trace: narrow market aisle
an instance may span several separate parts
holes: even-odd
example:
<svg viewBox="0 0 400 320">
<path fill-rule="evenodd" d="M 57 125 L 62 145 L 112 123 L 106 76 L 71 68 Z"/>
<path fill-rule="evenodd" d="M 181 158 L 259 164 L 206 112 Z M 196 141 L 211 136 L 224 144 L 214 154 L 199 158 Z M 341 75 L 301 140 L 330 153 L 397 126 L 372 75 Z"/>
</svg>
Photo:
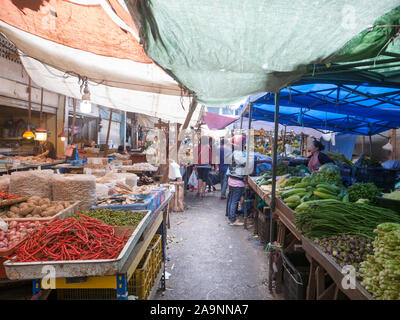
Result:
<svg viewBox="0 0 400 320">
<path fill-rule="evenodd" d="M 170 213 L 171 228 L 167 230 L 168 237 L 166 271 L 171 274 L 166 283 L 167 289 L 163 296 L 160 290 L 154 299 L 163 300 L 175 299 L 216 300 L 224 299 L 233 300 L 247 299 L 256 300 L 282 299 L 270 294 L 267 287 L 267 264 L 264 255 L 264 248 L 257 239 L 252 237 L 252 229 L 246 230 L 241 226 L 229 226 L 226 221 L 225 212 L 226 200 L 219 199 L 220 191 L 208 193 L 204 199 L 197 197 L 195 193 L 189 191 L 185 197 L 185 205 L 187 209 L 182 213 Z"/>
</svg>

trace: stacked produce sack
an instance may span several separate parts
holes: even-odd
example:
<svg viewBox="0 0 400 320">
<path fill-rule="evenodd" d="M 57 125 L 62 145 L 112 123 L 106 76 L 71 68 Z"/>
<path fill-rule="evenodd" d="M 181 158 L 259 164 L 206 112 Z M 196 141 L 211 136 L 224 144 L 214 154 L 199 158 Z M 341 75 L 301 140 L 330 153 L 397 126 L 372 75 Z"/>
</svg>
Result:
<svg viewBox="0 0 400 320">
<path fill-rule="evenodd" d="M 10 181 L 10 176 L 8 175 L 4 175 L 6 176 L 0 176 L 0 190 L 2 191 L 6 191 L 6 193 L 9 189 Z"/>
<path fill-rule="evenodd" d="M 38 196 L 42 198 L 47 198 L 52 199 L 52 180 L 55 175 L 52 170 L 36 170 L 32 171 L 12 172 L 10 179 L 9 193 L 16 194 L 22 196 Z"/>
<path fill-rule="evenodd" d="M 54 175 L 53 184 L 53 200 L 58 201 L 81 201 L 78 210 L 87 210 L 96 203 L 96 180 L 94 176 L 90 175 L 77 174 L 75 175 Z"/>
</svg>

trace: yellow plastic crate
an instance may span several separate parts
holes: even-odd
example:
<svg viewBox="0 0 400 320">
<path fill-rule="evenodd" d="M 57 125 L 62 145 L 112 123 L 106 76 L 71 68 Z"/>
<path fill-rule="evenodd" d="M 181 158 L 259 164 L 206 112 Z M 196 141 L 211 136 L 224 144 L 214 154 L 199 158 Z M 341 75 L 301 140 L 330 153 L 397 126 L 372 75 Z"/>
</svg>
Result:
<svg viewBox="0 0 400 320">
<path fill-rule="evenodd" d="M 145 300 L 148 298 L 151 291 L 154 280 L 153 278 L 152 255 L 151 249 L 146 251 L 132 277 L 128 283 L 128 292 L 130 296 L 132 294 L 138 296 L 139 300 Z"/>
<path fill-rule="evenodd" d="M 116 289 L 57 289 L 56 292 L 57 296 L 57 300 L 116 300 L 117 294 Z"/>
<path fill-rule="evenodd" d="M 162 258 L 162 248 L 161 235 L 157 234 L 156 234 L 150 243 L 149 248 L 152 252 L 152 263 L 153 271 L 152 269 L 154 279 L 156 278 L 160 270 Z"/>
</svg>

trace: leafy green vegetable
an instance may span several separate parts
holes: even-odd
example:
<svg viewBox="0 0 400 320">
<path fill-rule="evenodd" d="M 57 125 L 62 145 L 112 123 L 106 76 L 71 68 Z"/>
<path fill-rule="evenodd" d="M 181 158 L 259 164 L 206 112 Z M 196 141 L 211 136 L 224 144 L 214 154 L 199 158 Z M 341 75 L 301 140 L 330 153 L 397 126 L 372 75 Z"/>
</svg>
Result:
<svg viewBox="0 0 400 320">
<path fill-rule="evenodd" d="M 340 170 L 336 165 L 329 163 L 320 167 L 319 171 L 315 172 L 314 171 L 311 175 L 304 177 L 303 176 L 302 182 L 321 183 L 325 183 L 332 184 L 338 186 L 342 186 L 342 181 L 340 173 Z"/>
<path fill-rule="evenodd" d="M 368 199 L 372 204 L 376 203 L 376 196 L 381 194 L 382 192 L 381 191 L 375 184 L 371 183 L 355 183 L 348 188 L 349 200 L 351 202 L 355 202 L 359 200 L 360 199 Z"/>
<path fill-rule="evenodd" d="M 353 162 L 345 157 L 343 154 L 337 152 L 335 153 L 327 151 L 326 154 L 327 155 L 333 160 L 336 162 L 343 164 L 346 164 L 350 166 L 353 166 Z"/>
</svg>

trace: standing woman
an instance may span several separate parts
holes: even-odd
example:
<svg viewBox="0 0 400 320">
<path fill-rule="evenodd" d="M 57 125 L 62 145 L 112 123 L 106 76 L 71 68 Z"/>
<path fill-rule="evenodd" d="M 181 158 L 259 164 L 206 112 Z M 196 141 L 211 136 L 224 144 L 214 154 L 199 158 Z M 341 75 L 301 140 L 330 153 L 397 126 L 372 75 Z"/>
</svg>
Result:
<svg viewBox="0 0 400 320">
<path fill-rule="evenodd" d="M 196 166 L 198 178 L 198 191 L 197 196 L 201 195 L 204 199 L 209 174 L 211 167 L 212 159 L 212 153 L 211 148 L 209 145 L 209 137 L 205 136 L 202 136 L 200 142 L 198 146 L 198 165 Z"/>
<path fill-rule="evenodd" d="M 328 156 L 324 153 L 322 152 L 325 148 L 321 142 L 317 140 L 314 140 L 311 145 L 308 151 L 311 152 L 311 156 L 307 159 L 309 159 L 307 165 L 310 172 L 318 171 L 320 167 L 321 166 L 327 163 L 333 163 L 333 160 Z"/>
</svg>

